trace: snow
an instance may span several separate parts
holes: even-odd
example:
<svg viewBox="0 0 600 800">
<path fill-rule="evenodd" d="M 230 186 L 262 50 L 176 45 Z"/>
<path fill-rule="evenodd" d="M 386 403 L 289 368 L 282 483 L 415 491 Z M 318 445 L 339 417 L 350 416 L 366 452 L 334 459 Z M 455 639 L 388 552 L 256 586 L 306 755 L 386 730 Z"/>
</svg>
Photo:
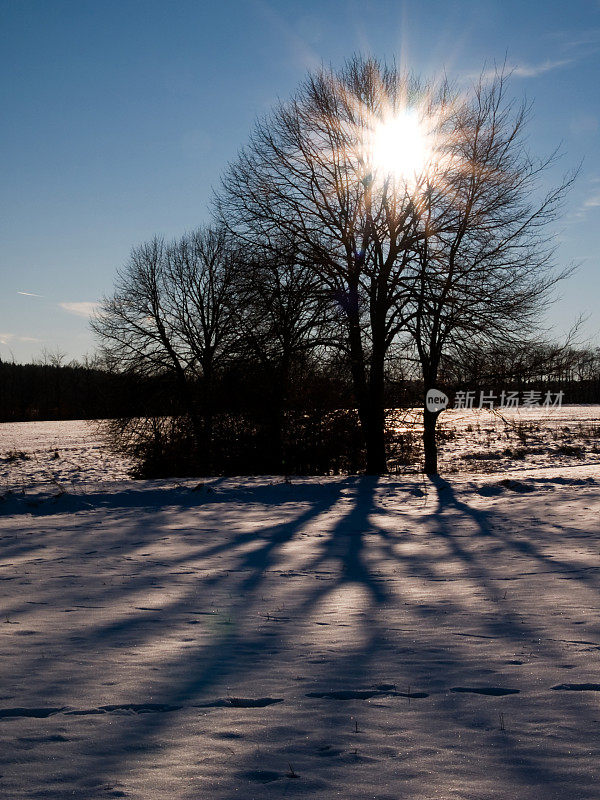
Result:
<svg viewBox="0 0 600 800">
<path fill-rule="evenodd" d="M 8 798 L 125 798 L 163 800 L 309 798 L 448 800 L 598 798 L 600 773 L 600 619 L 598 615 L 600 470 L 592 439 L 582 435 L 585 455 L 551 463 L 543 452 L 512 461 L 499 472 L 461 471 L 432 482 L 417 474 L 382 478 L 239 478 L 174 481 L 132 481 L 82 422 L 0 426 L 0 455 L 14 449 L 37 456 L 5 463 L 0 516 L 0 796 Z M 567 412 L 590 425 L 599 419 L 599 407 Z M 65 452 L 81 469 L 70 470 Z"/>
<path fill-rule="evenodd" d="M 505 472 L 510 469 L 540 467 L 571 466 L 575 463 L 600 465 L 600 405 L 571 405 L 560 408 L 522 408 L 503 410 L 500 415 L 484 409 L 460 410 L 448 409 L 440 415 L 440 468 L 444 474 Z M 0 424 L 0 491 L 29 491 L 42 487 L 56 491 L 81 491 L 84 485 L 127 479 L 133 465 L 128 459 L 116 456 L 108 450 L 101 436 L 100 426 L 94 421 L 75 420 Z M 402 433 L 410 432 L 418 441 L 421 431 L 420 411 L 406 410 L 391 415 L 390 424 Z M 416 473 L 419 465 L 401 468 Z"/>
<path fill-rule="evenodd" d="M 510 468 L 572 466 L 574 458 L 580 463 L 600 463 L 600 407 L 593 405 L 566 405 L 561 408 L 523 407 L 490 411 L 486 408 L 465 410 L 448 409 L 441 414 L 438 422 L 440 445 L 440 470 L 446 474 L 467 472 L 504 472 Z M 397 427 L 401 431 L 412 431 L 420 435 L 420 412 L 411 410 L 398 413 Z"/>
<path fill-rule="evenodd" d="M 98 425 L 94 421 L 77 420 L 71 421 L 22 422 L 0 424 L 0 490 L 21 490 L 40 485 L 48 487 L 76 487 L 81 484 L 110 480 L 121 480 L 127 478 L 131 465 L 128 461 L 109 452 L 103 441 Z M 12 460 L 6 459 L 9 453 L 13 454 Z"/>
</svg>

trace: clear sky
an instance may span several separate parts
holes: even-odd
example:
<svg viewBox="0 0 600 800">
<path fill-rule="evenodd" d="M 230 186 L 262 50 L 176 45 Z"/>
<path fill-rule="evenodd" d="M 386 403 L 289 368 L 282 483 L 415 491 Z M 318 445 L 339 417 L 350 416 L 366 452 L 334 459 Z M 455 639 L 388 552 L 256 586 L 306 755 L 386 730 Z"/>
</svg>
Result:
<svg viewBox="0 0 600 800">
<path fill-rule="evenodd" d="M 0 358 L 24 361 L 58 347 L 73 358 L 94 351 L 87 316 L 94 303 L 111 290 L 115 271 L 127 258 L 130 248 L 158 232 L 171 237 L 208 220 L 211 188 L 248 137 L 255 117 L 266 113 L 278 98 L 287 98 L 308 70 L 323 61 L 338 66 L 355 51 L 392 59 L 428 77 L 443 69 L 458 81 L 506 58 L 513 69 L 512 92 L 534 101 L 534 118 L 530 127 L 530 150 L 544 155 L 560 144 L 564 155 L 553 179 L 583 160 L 580 176 L 570 195 L 559 230 L 561 263 L 581 262 L 579 270 L 560 290 L 561 297 L 547 321 L 557 336 L 565 332 L 581 312 L 590 316 L 583 331 L 590 341 L 600 344 L 600 0 L 392 0 L 279 1 L 267 0 L 0 0 L 0 98 L 3 120 L 0 130 Z"/>
</svg>

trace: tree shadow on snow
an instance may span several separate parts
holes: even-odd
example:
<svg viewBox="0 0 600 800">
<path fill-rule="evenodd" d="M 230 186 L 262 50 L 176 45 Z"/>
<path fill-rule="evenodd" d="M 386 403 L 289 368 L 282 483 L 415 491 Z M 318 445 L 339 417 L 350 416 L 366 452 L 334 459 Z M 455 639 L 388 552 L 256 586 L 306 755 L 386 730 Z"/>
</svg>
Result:
<svg viewBox="0 0 600 800">
<path fill-rule="evenodd" d="M 54 606 L 87 604 L 107 611 L 87 620 L 77 631 L 58 628 L 51 633 L 51 651 L 23 653 L 20 667 L 35 678 L 40 695 L 53 696 L 68 679 L 74 696 L 82 697 L 101 676 L 91 663 L 72 668 L 90 650 L 115 663 L 114 683 L 120 699 L 81 711 L 106 715 L 130 709 L 126 716 L 116 715 L 111 738 L 79 745 L 90 777 L 99 782 L 126 781 L 130 768 L 171 746 L 177 759 L 178 710 L 197 709 L 205 728 L 215 714 L 227 714 L 232 729 L 237 715 L 277 700 L 272 723 L 266 712 L 257 723 L 273 754 L 247 754 L 221 776 L 218 797 L 228 797 L 245 790 L 242 776 L 256 775 L 268 765 L 278 792 L 283 790 L 274 762 L 293 758 L 278 751 L 277 736 L 285 719 L 293 729 L 285 734 L 291 742 L 313 742 L 297 751 L 306 781 L 286 780 L 286 797 L 306 792 L 309 763 L 324 764 L 318 747 L 333 748 L 325 783 L 313 786 L 314 791 L 332 791 L 348 770 L 350 719 L 358 713 L 364 728 L 388 725 L 390 738 L 409 724 L 427 752 L 455 747 L 455 731 L 494 727 L 500 701 L 486 698 L 474 713 L 470 691 L 492 683 L 491 689 L 518 686 L 507 663 L 518 663 L 514 654 L 530 652 L 534 642 L 539 655 L 558 664 L 565 658 L 560 629 L 553 638 L 537 619 L 525 617 L 517 599 L 508 596 L 507 554 L 521 570 L 569 577 L 597 593 L 595 575 L 545 552 L 533 535 L 511 533 L 495 507 L 471 506 L 449 481 L 433 478 L 434 502 L 414 496 L 414 483 L 363 477 L 324 483 L 233 488 L 218 484 L 202 497 L 156 489 L 149 495 L 106 497 L 72 523 L 71 556 L 89 556 L 99 568 L 120 576 L 111 583 L 38 588 L 34 601 Z M 478 767 L 517 785 L 561 786 L 576 779 L 558 757 L 550 768 L 535 749 L 504 730 Z M 137 697 L 121 698 L 119 658 L 137 652 L 145 654 L 133 668 L 139 688 Z M 115 520 L 127 509 L 120 538 L 104 540 L 94 511 L 106 504 Z M 412 763 L 398 784 L 407 798 L 427 779 Z M 353 761 L 352 769 L 369 769 L 385 757 L 379 753 Z M 583 699 L 575 710 L 580 719 L 594 717 Z M 210 621 L 209 633 L 197 643 L 191 633 Z M 28 610 L 21 601 L 9 608 L 16 620 Z M 44 544 L 42 534 L 34 534 L 28 555 Z M 200 745 L 205 751 L 215 747 L 215 739 L 206 733 Z M 292 665 L 302 672 L 293 686 L 289 681 Z M 283 679 L 269 683 L 271 674 L 282 668 Z M 266 685 L 277 686 L 278 696 L 267 696 Z M 578 797 L 594 797 L 583 787 L 577 787 Z M 174 542 L 173 548 L 160 546 L 165 536 Z M 138 600 L 156 592 L 158 602 Z M 152 697 L 143 696 L 151 683 Z"/>
</svg>

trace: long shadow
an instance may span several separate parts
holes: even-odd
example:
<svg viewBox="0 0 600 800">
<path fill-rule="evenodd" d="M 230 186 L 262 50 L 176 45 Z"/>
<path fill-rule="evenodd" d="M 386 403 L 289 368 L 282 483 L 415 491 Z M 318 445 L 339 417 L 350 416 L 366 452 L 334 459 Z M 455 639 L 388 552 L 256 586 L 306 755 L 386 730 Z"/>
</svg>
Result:
<svg viewBox="0 0 600 800">
<path fill-rule="evenodd" d="M 531 539 L 523 540 L 511 535 L 504 526 L 500 534 L 500 528 L 490 525 L 487 512 L 473 508 L 459 499 L 450 483 L 439 476 L 431 476 L 431 481 L 437 492 L 438 504 L 438 513 L 442 516 L 445 510 L 453 509 L 462 513 L 478 527 L 480 535 L 498 540 L 501 544 L 510 548 L 518 554 L 534 559 L 551 572 L 570 573 L 577 573 L 580 580 L 591 584 L 592 589 L 599 589 L 598 584 L 589 573 L 589 569 L 575 569 L 572 563 L 546 555 L 540 549 Z M 526 486 L 529 491 L 534 491 L 532 487 Z"/>
<path fill-rule="evenodd" d="M 151 644 L 167 633 L 180 615 L 207 604 L 216 592 L 227 586 L 232 598 L 209 642 L 160 661 L 160 681 L 152 700 L 172 709 L 202 706 L 215 700 L 215 693 L 241 677 L 254 676 L 258 695 L 262 675 L 299 646 L 293 631 L 293 620 L 309 620 L 325 600 L 357 591 L 362 606 L 349 610 L 360 612 L 347 648 L 326 655 L 307 670 L 310 687 L 324 690 L 372 685 L 376 671 L 397 669 L 396 657 L 413 658 L 402 670 L 403 680 L 416 689 L 422 677 L 422 665 L 444 643 L 427 628 L 406 640 L 390 624 L 402 607 L 427 624 L 441 610 L 440 597 L 415 601 L 402 584 L 414 576 L 443 588 L 443 567 L 425 552 L 399 553 L 393 545 L 410 541 L 411 531 L 395 537 L 373 517 L 382 515 L 392 526 L 401 513 L 382 511 L 378 479 L 347 479 L 325 487 L 282 488 L 274 493 L 272 487 L 210 497 L 204 503 L 216 511 L 202 525 L 218 525 L 218 503 L 237 503 L 240 509 L 258 510 L 264 520 L 250 529 L 232 533 L 226 541 L 194 546 L 183 554 L 160 558 L 168 570 L 197 564 L 198 557 L 227 559 L 222 572 L 192 583 L 179 598 L 160 606 L 161 621 L 147 625 L 153 614 L 89 626 L 76 649 L 111 646 L 116 638 L 134 644 Z M 510 535 L 498 533 L 493 513 L 470 507 L 446 480 L 435 479 L 437 505 L 428 518 L 431 540 L 443 541 L 455 562 L 492 598 L 499 600 L 498 579 L 484 555 L 468 549 L 468 539 L 455 534 L 452 513 L 474 526 L 474 535 L 513 549 L 520 557 L 538 560 L 562 573 L 570 564 L 549 559 L 534 546 L 521 550 Z M 120 732 L 87 758 L 88 773 L 99 781 L 112 781 L 138 753 L 145 758 L 162 747 L 174 718 L 165 712 L 119 718 Z M 535 775 L 547 783 L 566 784 L 569 775 L 559 764 L 544 770 L 516 739 L 506 734 L 498 744 L 498 756 L 519 782 Z M 482 629 L 512 647 L 540 633 L 505 602 L 495 620 L 474 612 L 466 600 L 464 604 Z M 286 548 L 299 547 L 297 569 L 311 578 L 289 588 L 280 581 L 280 593 L 272 602 L 285 601 L 285 610 L 265 620 L 261 615 L 265 607 L 262 596 L 278 573 L 289 566 Z M 137 562 L 126 584 L 99 590 L 90 600 L 109 603 L 133 596 L 157 580 L 174 583 L 172 575 L 161 574 L 158 563 L 139 574 Z M 157 491 L 156 495 L 121 499 L 122 507 L 142 511 L 166 505 L 182 510 L 193 508 L 194 499 Z M 451 730 L 461 724 L 464 711 L 455 695 L 440 707 L 435 724 Z M 144 535 L 145 517 L 131 526 L 123 552 L 133 552 L 133 544 L 148 546 L 164 531 Z M 332 738 L 341 735 L 348 716 L 333 705 L 320 709 Z M 265 526 L 264 516 L 271 507 L 279 514 L 285 503 L 303 503 L 306 507 L 286 521 Z M 46 686 L 58 679 L 62 665 L 58 655 L 54 666 L 47 656 L 28 662 L 26 670 L 46 668 Z M 456 671 L 473 674 L 468 652 L 453 644 L 450 648 Z M 309 536 L 311 547 L 307 555 L 302 555 L 301 536 Z M 60 650 L 70 646 L 65 635 L 57 633 Z M 450 613 L 461 610 L 457 599 L 445 607 Z M 78 686 L 76 675 L 73 688 L 85 692 L 85 674 Z M 444 672 L 441 660 L 430 668 L 438 675 Z M 436 729 L 420 733 L 435 743 Z M 547 645 L 547 655 L 558 658 L 559 652 Z M 239 788 L 231 779 L 231 796 Z M 589 717 L 588 708 L 581 705 L 580 712 Z M 292 783 L 285 793 L 296 794 Z"/>
<path fill-rule="evenodd" d="M 257 631 L 251 638 L 239 632 L 240 622 L 250 616 L 256 604 L 256 599 L 266 572 L 277 564 L 277 552 L 304 526 L 314 521 L 334 506 L 345 483 L 341 482 L 333 487 L 323 487 L 323 491 L 311 492 L 312 501 L 305 510 L 290 521 L 234 536 L 231 542 L 219 546 L 218 550 L 235 554 L 240 546 L 247 545 L 253 537 L 263 539 L 263 544 L 246 554 L 242 549 L 236 568 L 242 577 L 236 592 L 237 597 L 228 609 L 228 615 L 234 623 L 223 626 L 208 646 L 200 648 L 186 657 L 188 678 L 175 684 L 168 679 L 175 664 L 164 664 L 165 676 L 162 692 L 163 704 L 173 707 L 188 706 L 209 699 L 206 694 L 213 686 L 242 671 L 254 669 L 262 653 L 272 652 L 281 646 L 277 635 L 273 636 L 273 630 Z M 131 756 L 131 735 L 135 731 L 136 750 L 146 752 L 148 736 L 154 740 L 163 725 L 169 724 L 168 720 L 151 715 L 130 720 L 123 724 L 123 736 L 112 742 L 110 752 L 101 764 L 97 758 L 90 768 L 95 775 L 108 779 L 118 773 L 120 761 Z M 133 644 L 140 644 L 143 638 L 156 639 L 165 628 L 164 624 L 152 627 L 143 625 L 147 618 L 143 617 L 117 622 L 111 621 L 86 631 L 78 649 L 107 644 L 117 636 Z M 196 586 L 187 595 L 161 609 L 167 628 L 173 617 L 188 608 L 191 602 L 198 602 L 198 592 Z M 42 655 L 39 664 L 31 663 L 23 667 L 37 675 L 37 667 L 44 666 L 49 686 L 51 682 L 52 666 L 47 655 Z M 305 502 L 307 495 L 305 491 L 287 493 L 284 502 Z M 126 591 L 139 591 L 148 580 L 148 576 L 133 581 L 135 589 L 127 587 Z M 205 581 L 205 594 L 209 593 L 214 580 Z M 65 638 L 60 649 L 68 648 L 69 644 Z M 121 595 L 124 588 L 120 587 L 114 592 Z M 256 502 L 264 501 L 260 494 Z M 267 494 L 273 501 L 272 491 Z"/>
<path fill-rule="evenodd" d="M 143 544 L 145 549 L 161 538 L 160 520 L 155 534 L 147 530 L 145 522 L 136 522 L 118 551 L 119 560 L 131 570 L 126 584 L 102 587 L 90 597 L 90 587 L 77 587 L 69 598 L 60 597 L 60 605 L 76 605 L 86 600 L 96 605 L 108 607 L 115 601 L 124 601 L 141 593 L 146 589 L 168 583 L 170 570 L 192 563 L 199 558 L 228 555 L 237 561 L 228 565 L 227 572 L 240 573 L 242 580 L 235 588 L 238 600 L 229 607 L 229 618 L 248 613 L 247 602 L 253 591 L 258 591 L 263 576 L 275 562 L 278 550 L 294 537 L 297 531 L 334 506 L 347 482 L 341 482 L 333 486 L 319 487 L 322 491 L 307 493 L 304 486 L 292 490 L 286 486 L 260 487 L 256 494 L 243 491 L 242 508 L 249 498 L 254 503 L 265 502 L 265 495 L 270 499 L 269 507 L 278 508 L 281 504 L 310 502 L 306 509 L 288 521 L 243 532 L 227 538 L 219 545 L 188 548 L 184 555 L 150 562 L 143 560 L 130 565 L 126 560 L 132 548 Z M 84 652 L 99 643 L 110 646 L 121 640 L 124 646 L 139 646 L 159 636 L 161 628 L 154 609 L 148 609 L 140 614 L 117 620 L 110 619 L 97 625 L 86 625 L 74 642 L 69 631 L 56 631 L 56 641 L 59 651 Z M 200 594 L 196 585 L 175 601 L 162 605 L 160 615 L 168 627 L 168 620 L 186 612 L 190 606 L 206 605 L 215 585 L 224 579 L 218 576 L 205 578 L 201 585 L 205 598 Z M 157 506 L 163 509 L 176 497 L 179 502 L 178 508 L 195 509 L 194 499 L 179 491 L 166 491 L 166 502 L 159 504 L 160 496 L 152 491 L 153 502 L 141 507 L 154 515 Z M 45 653 L 25 661 L 21 666 L 32 674 L 37 674 L 41 668 L 49 677 L 52 673 L 52 659 Z M 28 611 L 27 604 L 6 606 L 4 613 L 16 622 L 20 613 Z M 73 554 L 75 561 L 90 544 L 87 540 L 81 543 L 73 539 Z M 215 649 L 215 666 L 209 672 L 218 674 L 218 659 L 227 656 L 227 646 Z M 227 497 L 210 495 L 206 504 L 227 503 Z M 263 540 L 263 544 L 249 551 L 244 548 L 255 540 Z M 232 627 L 224 628 L 224 644 L 231 640 Z M 230 500 L 233 504 L 241 500 L 236 490 Z M 114 513 L 124 508 L 119 497 Z M 201 680 L 196 676 L 199 691 L 202 687 Z M 218 518 L 212 522 L 213 527 L 218 526 Z M 53 605 L 57 598 L 46 600 Z M 235 647 L 235 636 L 229 649 Z M 42 534 L 37 539 L 43 541 Z"/>
<path fill-rule="evenodd" d="M 310 563 L 310 569 L 314 570 L 337 559 L 340 563 L 339 578 L 332 585 L 312 593 L 301 606 L 302 613 L 307 614 L 317 601 L 346 583 L 354 582 L 367 588 L 371 599 L 363 619 L 363 627 L 369 631 L 362 649 L 330 660 L 320 680 L 338 686 L 350 674 L 355 684 L 368 683 L 373 667 L 373 657 L 382 654 L 385 648 L 394 645 L 394 636 L 377 617 L 390 595 L 388 591 L 367 565 L 369 546 L 364 543 L 378 537 L 388 556 L 411 567 L 412 572 L 428 580 L 440 579 L 434 565 L 422 557 L 403 558 L 394 553 L 390 546 L 390 538 L 385 531 L 376 528 L 369 516 L 378 510 L 373 491 L 364 491 L 361 495 L 358 491 L 355 504 L 340 522 L 322 547 L 322 553 Z M 452 530 L 453 521 L 448 520 L 446 513 L 450 509 L 460 512 L 467 522 L 475 523 L 474 537 L 494 536 L 493 516 L 487 512 L 472 508 L 458 499 L 451 484 L 440 479 L 434 483 L 438 492 L 438 504 L 431 517 L 433 538 L 442 539 L 449 547 L 454 558 L 492 599 L 499 599 L 497 579 L 482 557 L 462 545 Z M 567 784 L 571 778 L 568 767 L 540 764 L 535 750 L 522 745 L 517 737 L 505 732 L 497 740 L 497 758 L 518 783 L 540 781 L 548 785 Z M 503 609 L 491 621 L 482 614 L 480 619 L 474 619 L 491 634 L 481 638 L 495 639 L 517 647 L 537 636 L 538 632 L 505 602 Z M 440 711 L 442 717 L 437 721 L 451 731 L 462 723 L 465 712 L 459 696 L 453 695 Z M 473 673 L 474 667 L 466 654 L 461 658 L 458 647 L 451 647 L 457 666 L 466 677 Z M 347 719 L 332 712 L 328 719 L 329 729 L 347 725 Z M 429 611 L 439 611 L 438 603 L 420 602 L 417 612 L 427 616 Z M 592 717 L 589 708 L 581 704 L 578 712 L 591 723 Z M 545 647 L 549 656 L 560 657 L 560 653 L 551 647 Z M 593 791 L 581 790 L 578 797 L 593 797 Z M 424 656 L 429 648 L 424 644 L 419 648 Z M 557 572 L 565 570 L 558 565 Z"/>
<path fill-rule="evenodd" d="M 493 515 L 489 511 L 473 507 L 459 498 L 450 482 L 438 476 L 432 476 L 431 480 L 437 496 L 437 507 L 434 514 L 435 533 L 449 544 L 454 555 L 471 569 L 487 592 L 498 600 L 499 594 L 498 579 L 503 580 L 504 576 L 494 577 L 490 568 L 484 561 L 484 556 L 474 554 L 461 545 L 460 541 L 452 531 L 452 523 L 446 512 L 459 512 L 474 528 L 474 536 L 498 542 L 521 557 L 530 558 L 547 568 L 548 572 L 561 575 L 567 572 L 576 573 L 578 580 L 597 591 L 597 585 L 589 580 L 586 570 L 576 570 L 571 563 L 548 557 L 531 541 L 520 541 L 506 531 L 506 526 L 493 525 Z M 533 628 L 516 612 L 505 603 L 499 607 L 493 622 L 481 618 L 480 625 L 502 641 L 535 641 L 548 657 L 559 663 L 563 655 L 547 638 L 541 639 L 537 630 Z M 550 785 L 568 782 L 570 776 L 567 767 L 563 770 L 559 765 L 550 769 L 537 764 L 535 750 L 528 755 L 525 748 L 520 746 L 517 738 L 505 732 L 499 742 L 503 760 L 519 778 L 530 780 L 533 775 Z M 594 724 L 594 710 L 581 698 L 578 707 L 578 715 L 590 724 Z M 579 790 L 577 797 L 594 797 L 593 789 L 588 792 Z M 519 752 L 519 760 L 515 763 L 513 752 Z"/>
<path fill-rule="evenodd" d="M 282 631 L 272 630 L 258 631 L 251 637 L 238 634 L 239 625 L 233 624 L 223 629 L 214 642 L 187 657 L 189 664 L 189 680 L 175 684 L 165 682 L 161 698 L 164 704 L 172 707 L 192 705 L 206 699 L 206 693 L 215 685 L 246 670 L 257 670 L 260 664 L 272 659 L 285 645 Z M 352 486 L 354 481 L 339 481 L 333 489 L 326 487 L 309 507 L 292 522 L 259 529 L 252 533 L 263 541 L 260 546 L 240 555 L 235 566 L 242 576 L 237 588 L 237 599 L 228 610 L 229 616 L 236 621 L 250 616 L 266 573 L 277 564 L 278 552 L 304 526 L 312 522 L 332 508 L 339 499 L 342 490 Z M 369 481 L 359 482 L 351 513 L 339 522 L 329 537 L 320 561 L 338 561 L 340 568 L 340 583 L 357 583 L 365 586 L 377 603 L 384 600 L 385 592 L 371 575 L 363 560 L 364 524 L 372 508 L 373 488 Z M 79 650 L 113 641 L 115 636 L 138 645 L 146 638 L 158 637 L 164 626 L 150 627 L 142 624 L 147 621 L 146 617 L 115 622 L 111 620 L 86 632 L 78 646 Z M 147 736 L 154 740 L 163 724 L 168 724 L 168 720 L 141 718 L 123 726 L 127 729 L 122 740 L 115 743 L 103 766 L 96 762 L 94 772 L 107 778 L 119 771 L 118 763 L 132 751 L 128 745 L 133 727 L 138 749 L 144 749 Z M 191 598 L 187 596 L 161 609 L 161 615 L 170 619 L 187 607 Z M 36 674 L 41 664 L 45 667 L 48 686 L 52 681 L 52 666 L 45 654 L 38 664 L 32 662 L 24 668 Z M 229 550 L 235 554 L 239 545 L 248 543 L 252 534 L 245 533 L 233 538 L 233 542 L 222 545 L 222 552 Z M 319 588 L 306 598 L 301 611 L 306 611 L 323 593 Z M 134 581 L 135 591 L 143 587 L 145 577 Z M 124 590 L 120 587 L 107 595 L 122 594 Z M 65 637 L 59 650 L 70 646 Z M 215 580 L 210 579 L 205 582 L 208 590 Z M 166 672 L 170 673 L 169 665 L 165 665 Z M 309 495 L 314 496 L 314 486 Z"/>
<path fill-rule="evenodd" d="M 385 583 L 369 564 L 369 541 L 382 533 L 371 523 L 371 517 L 377 510 L 375 499 L 377 480 L 367 479 L 358 480 L 354 494 L 346 499 L 344 512 L 323 541 L 319 554 L 305 566 L 309 573 L 337 565 L 336 578 L 322 583 L 306 594 L 292 614 L 304 619 L 326 597 L 352 584 L 363 589 L 369 599 L 363 609 L 362 628 L 368 633 L 361 647 L 328 659 L 328 663 L 314 676 L 323 686 L 343 687 L 350 678 L 353 686 L 367 685 L 372 675 L 373 661 L 392 643 L 389 632 L 380 623 L 378 612 L 391 598 Z M 225 648 L 202 675 L 170 695 L 167 703 L 193 703 L 215 681 L 250 667 L 257 671 L 261 664 L 274 663 L 286 648 L 286 640 L 282 629 L 267 637 L 259 635 L 245 645 L 254 653 L 268 647 L 268 656 L 259 656 L 259 663 L 249 663 L 239 652 L 240 640 L 234 635 L 228 637 Z M 451 486 L 446 482 L 439 482 L 439 503 L 434 515 L 437 532 L 450 546 L 454 557 L 478 580 L 488 593 L 496 592 L 495 581 L 488 568 L 453 536 L 445 516 L 446 509 L 452 507 L 477 523 L 477 535 L 491 536 L 493 530 L 487 515 L 458 500 Z M 520 748 L 515 740 L 508 736 L 503 739 L 504 760 L 520 780 L 534 776 L 546 782 L 564 781 L 568 775 L 560 770 L 543 768 L 521 748 L 519 760 L 515 763 L 512 753 Z M 516 644 L 536 635 L 535 629 L 524 625 L 522 618 L 508 609 L 496 621 L 484 623 L 493 635 Z M 247 602 L 250 593 L 260 585 L 265 570 L 273 564 L 273 551 L 288 539 L 277 536 L 272 546 L 264 545 L 247 559 L 246 564 L 256 568 L 242 585 Z M 327 718 L 334 730 L 346 722 L 332 709 Z M 456 725 L 456 706 L 449 706 L 447 725 Z M 156 726 L 149 727 L 150 736 L 155 740 Z M 471 666 L 465 661 L 463 668 L 468 675 Z M 425 572 L 430 576 L 436 572 L 430 567 Z"/>
</svg>

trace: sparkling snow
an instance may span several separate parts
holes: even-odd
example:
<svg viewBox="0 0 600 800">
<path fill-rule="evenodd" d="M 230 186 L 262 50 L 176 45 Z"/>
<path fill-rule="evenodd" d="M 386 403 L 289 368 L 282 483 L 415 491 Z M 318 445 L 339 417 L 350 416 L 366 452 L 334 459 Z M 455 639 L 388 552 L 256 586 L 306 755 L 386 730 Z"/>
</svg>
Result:
<svg viewBox="0 0 600 800">
<path fill-rule="evenodd" d="M 0 426 L 0 456 L 15 451 L 31 456 L 3 462 L 0 520 L 0 797 L 9 798 L 123 798 L 139 800 L 311 798 L 445 800 L 555 800 L 600 797 L 600 467 L 594 440 L 577 428 L 583 450 L 553 460 L 535 453 L 487 474 L 477 465 L 432 482 L 419 475 L 309 479 L 253 478 L 171 481 L 126 480 L 127 465 L 112 458 L 86 423 L 27 423 Z M 600 408 L 583 406 L 558 428 L 598 424 Z M 460 436 L 446 445 L 469 449 Z"/>
</svg>

